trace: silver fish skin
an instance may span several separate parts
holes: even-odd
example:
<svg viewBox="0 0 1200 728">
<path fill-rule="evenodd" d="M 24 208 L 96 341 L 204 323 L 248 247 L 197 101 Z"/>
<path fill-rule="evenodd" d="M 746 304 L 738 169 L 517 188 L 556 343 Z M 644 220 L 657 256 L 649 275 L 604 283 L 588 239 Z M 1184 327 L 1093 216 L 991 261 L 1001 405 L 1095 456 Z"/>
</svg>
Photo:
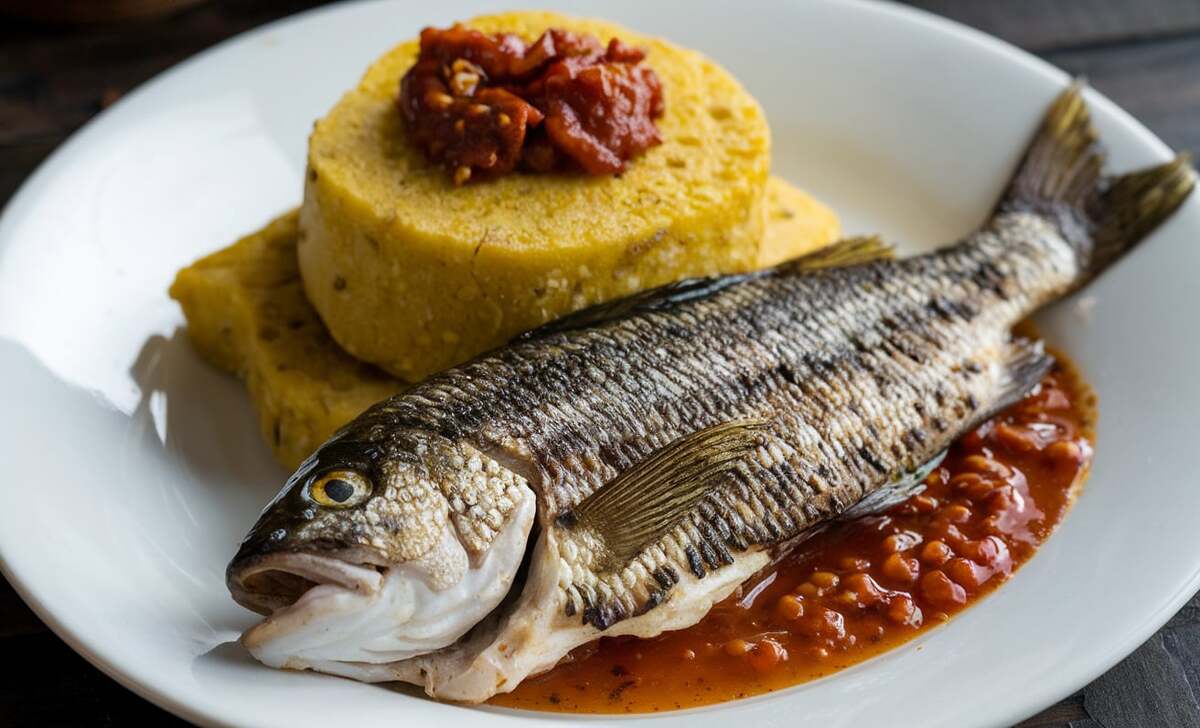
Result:
<svg viewBox="0 0 1200 728">
<path fill-rule="evenodd" d="M 237 600 L 270 616 L 242 638 L 255 655 L 271 666 L 315 669 L 370 681 L 407 680 L 444 699 L 477 703 L 553 666 L 571 649 L 602 634 L 649 636 L 695 623 L 714 603 L 822 524 L 908 493 L 920 470 L 960 436 L 1034 387 L 1053 363 L 1038 343 L 1012 337 L 1011 327 L 1040 307 L 1086 283 L 1173 213 L 1190 191 L 1194 176 L 1186 159 L 1111 180 L 1100 175 L 1102 157 L 1077 86 L 1056 101 L 990 221 L 967 239 L 930 254 L 895 261 L 876 239 L 855 239 L 765 272 L 678 283 L 574 314 L 372 407 L 316 451 L 267 508 L 228 568 L 229 587 Z"/>
</svg>

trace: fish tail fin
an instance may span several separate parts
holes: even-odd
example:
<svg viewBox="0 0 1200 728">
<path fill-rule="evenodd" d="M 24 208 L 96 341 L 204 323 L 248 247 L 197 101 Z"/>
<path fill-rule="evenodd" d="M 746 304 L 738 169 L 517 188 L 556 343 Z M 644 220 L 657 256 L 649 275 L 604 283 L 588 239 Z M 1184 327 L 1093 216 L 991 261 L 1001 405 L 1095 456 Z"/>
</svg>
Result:
<svg viewBox="0 0 1200 728">
<path fill-rule="evenodd" d="M 1117 177 L 1102 175 L 1105 154 L 1081 94 L 1084 82 L 1077 80 L 1052 104 L 994 213 L 1031 212 L 1053 221 L 1076 252 L 1085 279 L 1093 277 L 1142 240 L 1177 209 L 1195 186 L 1190 154 L 1181 154 L 1171 162 Z"/>
<path fill-rule="evenodd" d="M 1093 236 L 1094 243 L 1088 267 L 1093 274 L 1097 273 L 1150 233 L 1179 207 L 1195 186 L 1195 177 L 1190 154 L 1185 152 L 1179 155 L 1171 162 L 1113 178 L 1101 197 L 1099 213 L 1096 217 L 1097 229 Z"/>
</svg>

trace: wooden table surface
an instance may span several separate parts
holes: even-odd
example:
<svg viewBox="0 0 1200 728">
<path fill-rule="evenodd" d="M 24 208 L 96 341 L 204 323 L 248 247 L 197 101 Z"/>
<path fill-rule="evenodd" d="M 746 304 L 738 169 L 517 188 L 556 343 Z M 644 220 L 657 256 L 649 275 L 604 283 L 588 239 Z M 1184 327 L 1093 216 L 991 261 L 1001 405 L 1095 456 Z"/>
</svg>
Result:
<svg viewBox="0 0 1200 728">
<path fill-rule="evenodd" d="M 46 155 L 97 112 L 155 74 L 228 36 L 320 3 L 309 0 L 219 0 L 188 9 L 168 18 L 103 26 L 49 27 L 0 17 L 0 204 L 4 203 Z M 917 0 L 913 4 L 971 25 L 1023 47 L 1071 73 L 1086 76 L 1095 87 L 1132 113 L 1174 148 L 1200 153 L 1200 0 Z M 9 676 L 0 682 L 0 725 L 122 726 L 151 720 L 154 726 L 183 723 L 116 684 L 73 652 L 39 621 L 7 584 L 0 580 L 0 663 Z M 1141 726 L 1200 727 L 1200 598 L 1196 598 L 1129 658 L 1076 694 L 1020 725 L 1083 728 Z"/>
</svg>

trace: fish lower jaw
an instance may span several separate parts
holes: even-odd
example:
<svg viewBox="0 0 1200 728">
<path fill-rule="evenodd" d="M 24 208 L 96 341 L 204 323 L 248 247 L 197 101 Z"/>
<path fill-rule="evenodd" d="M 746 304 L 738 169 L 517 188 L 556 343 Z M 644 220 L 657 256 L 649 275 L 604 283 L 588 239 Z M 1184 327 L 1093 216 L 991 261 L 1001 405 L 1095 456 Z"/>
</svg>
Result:
<svg viewBox="0 0 1200 728">
<path fill-rule="evenodd" d="M 703 579 L 685 572 L 664 602 L 650 611 L 621 621 L 604 631 L 582 621 L 580 615 L 565 615 L 566 596 L 560 587 L 565 567 L 551 533 L 544 532 L 535 547 L 526 584 L 517 600 L 450 648 L 387 665 L 377 664 L 339 665 L 339 671 L 316 668 L 368 682 L 403 681 L 421 685 L 432 698 L 463 703 L 480 703 L 499 693 L 513 691 L 525 678 L 550 670 L 574 648 L 603 636 L 632 636 L 647 638 L 695 624 L 717 603 L 770 561 L 770 553 L 761 550 L 739 554 L 734 563 L 708 573 Z"/>
<path fill-rule="evenodd" d="M 243 634 L 241 642 L 254 657 L 268 666 L 287 669 L 309 669 L 374 682 L 372 666 L 403 661 L 451 645 L 490 613 L 507 595 L 523 557 L 535 511 L 534 498 L 531 492 L 520 503 L 480 563 L 472 567 L 452 525 L 446 524 L 439 544 L 422 559 L 381 569 L 378 586 L 370 590 L 352 590 L 331 582 L 314 586 L 293 604 L 278 610 Z"/>
</svg>

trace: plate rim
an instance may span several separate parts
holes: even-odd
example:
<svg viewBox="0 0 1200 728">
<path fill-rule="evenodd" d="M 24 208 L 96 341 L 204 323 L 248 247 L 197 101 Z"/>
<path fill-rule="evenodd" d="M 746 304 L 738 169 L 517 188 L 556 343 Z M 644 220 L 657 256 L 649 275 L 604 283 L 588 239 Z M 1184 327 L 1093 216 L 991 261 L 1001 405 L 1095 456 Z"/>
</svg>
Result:
<svg viewBox="0 0 1200 728">
<path fill-rule="evenodd" d="M 0 210 L 0 253 L 11 243 L 7 230 L 19 213 L 36 199 L 39 190 L 68 162 L 77 149 L 110 123 L 113 114 L 163 86 L 185 71 L 237 46 L 245 45 L 296 24 L 311 22 L 324 15 L 355 11 L 363 6 L 392 4 L 403 0 L 352 0 L 310 8 L 251 28 L 223 40 L 155 74 L 83 124 L 61 143 L 27 176 Z M 74 631 L 57 618 L 53 610 L 39 598 L 32 582 L 20 578 L 20 570 L 0 549 L 0 571 L 17 594 L 54 635 L 107 676 L 146 701 L 190 722 L 208 725 L 237 725 L 236 716 L 224 715 L 219 702 L 194 704 L 177 698 L 168 690 L 137 679 L 128 669 L 90 647 L 85 636 Z M 1030 717 L 1077 691 L 1114 667 L 1163 627 L 1200 589 L 1200 563 L 1186 581 L 1143 620 L 1139 628 L 1127 631 L 1123 638 L 1108 640 L 1106 654 L 1072 673 L 1076 679 L 1030 686 L 1021 705 L 992 715 L 995 725 L 1010 725 Z M 879 13 L 966 41 L 978 51 L 998 56 L 1006 62 L 1020 65 L 1029 72 L 1064 87 L 1070 76 L 1056 66 L 998 37 L 927 10 L 887 0 L 807 0 L 820 5 L 856 7 L 867 12 Z M 732 707 L 739 703 L 783 696 L 785 689 L 740 700 L 656 714 L 547 714 L 500 708 L 488 711 L 493 719 L 529 718 L 548 723 L 579 720 L 644 719 L 667 720 Z M 1088 104 L 1094 109 L 1101 108 L 1163 161 L 1175 155 L 1171 148 L 1129 112 L 1090 86 L 1085 91 Z M 839 671 L 806 685 L 838 677 Z M 1057 527 L 1050 539 L 1061 538 Z M 877 657 L 851 667 L 868 664 Z"/>
</svg>

